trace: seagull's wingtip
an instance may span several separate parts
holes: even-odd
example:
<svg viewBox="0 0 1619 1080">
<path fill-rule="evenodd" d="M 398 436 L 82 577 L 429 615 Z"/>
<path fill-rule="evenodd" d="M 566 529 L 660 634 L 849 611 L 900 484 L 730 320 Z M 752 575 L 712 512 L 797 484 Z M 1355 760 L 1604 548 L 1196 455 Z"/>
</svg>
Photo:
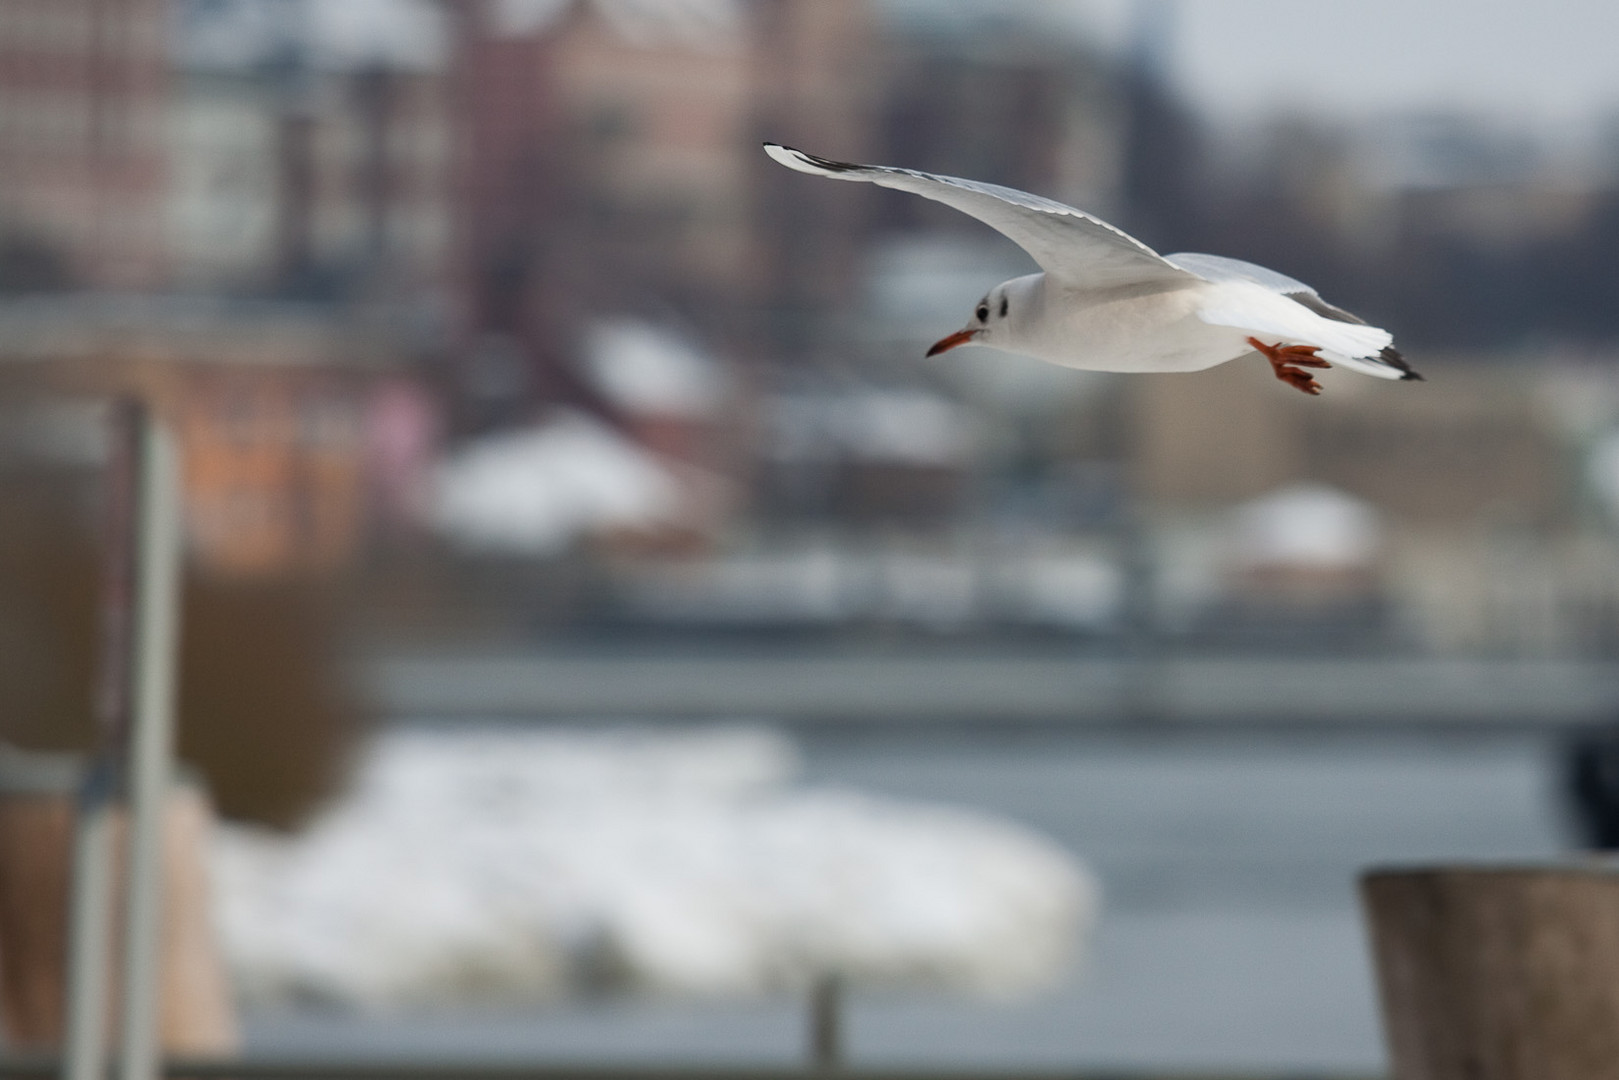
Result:
<svg viewBox="0 0 1619 1080">
<path fill-rule="evenodd" d="M 763 143 L 764 151 L 775 161 L 794 170 L 814 175 L 825 176 L 835 176 L 854 167 L 846 164 L 816 157 L 791 147 L 768 141 Z"/>
<path fill-rule="evenodd" d="M 768 156 L 780 164 L 799 171 L 808 172 L 818 172 L 810 165 L 807 155 L 793 148 L 775 142 L 765 141 L 763 147 Z"/>
</svg>

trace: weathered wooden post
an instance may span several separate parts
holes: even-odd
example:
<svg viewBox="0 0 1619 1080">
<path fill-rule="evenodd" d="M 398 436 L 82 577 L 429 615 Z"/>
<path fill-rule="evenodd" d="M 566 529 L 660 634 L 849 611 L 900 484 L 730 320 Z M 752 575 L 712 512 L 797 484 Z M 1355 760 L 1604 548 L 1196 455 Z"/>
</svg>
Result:
<svg viewBox="0 0 1619 1080">
<path fill-rule="evenodd" d="M 74 824 L 74 803 L 84 763 L 77 755 L 32 753 L 0 748 L 0 1019 L 6 1045 L 16 1051 L 54 1051 L 63 1040 L 67 917 Z M 223 958 L 213 929 L 207 859 L 214 813 L 202 784 L 183 777 L 170 788 L 163 821 L 163 907 L 161 939 L 159 1043 L 166 1052 L 196 1056 L 225 1056 L 239 1049 L 237 1023 Z M 124 815 L 117 813 L 110 828 L 116 849 L 125 829 Z"/>
<path fill-rule="evenodd" d="M 79 785 L 80 761 L 72 755 L 23 753 L 0 747 L 0 1014 L 8 1047 L 28 1051 L 55 1049 L 61 1040 L 64 1022 L 66 933 L 73 826 L 73 793 Z"/>
<path fill-rule="evenodd" d="M 1537 868 L 1444 868 L 1372 871 L 1362 878 L 1361 889 L 1377 970 L 1393 1078 L 1399 1080 L 1607 1080 L 1619 1074 L 1619 868 L 1593 864 Z"/>
</svg>

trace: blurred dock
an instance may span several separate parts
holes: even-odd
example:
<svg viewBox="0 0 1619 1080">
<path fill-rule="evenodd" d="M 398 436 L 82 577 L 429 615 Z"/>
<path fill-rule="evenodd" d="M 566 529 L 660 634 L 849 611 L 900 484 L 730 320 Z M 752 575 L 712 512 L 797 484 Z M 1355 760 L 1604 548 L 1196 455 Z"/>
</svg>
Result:
<svg viewBox="0 0 1619 1080">
<path fill-rule="evenodd" d="M 974 729 L 1155 727 L 1335 729 L 1395 725 L 1446 729 L 1553 730 L 1619 719 L 1619 664 L 1603 661 L 1536 659 L 1210 657 L 1182 656 L 1142 659 L 1077 656 L 1050 650 L 831 651 L 770 649 L 653 651 L 571 647 L 517 652 L 390 652 L 370 655 L 359 669 L 367 693 L 391 717 L 437 719 L 760 718 L 809 727 L 879 728 L 900 725 Z"/>
</svg>

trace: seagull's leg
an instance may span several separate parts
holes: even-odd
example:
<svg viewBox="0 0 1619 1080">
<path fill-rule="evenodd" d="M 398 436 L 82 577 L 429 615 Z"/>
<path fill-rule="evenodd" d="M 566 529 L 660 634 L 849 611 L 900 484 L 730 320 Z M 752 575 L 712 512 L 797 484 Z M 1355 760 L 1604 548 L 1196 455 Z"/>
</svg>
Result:
<svg viewBox="0 0 1619 1080">
<path fill-rule="evenodd" d="M 1319 347 L 1299 345 L 1285 345 L 1268 346 L 1250 335 L 1246 342 L 1268 359 L 1277 378 L 1310 395 L 1319 395 L 1323 386 L 1302 368 L 1328 369 L 1332 364 L 1316 356 Z"/>
</svg>

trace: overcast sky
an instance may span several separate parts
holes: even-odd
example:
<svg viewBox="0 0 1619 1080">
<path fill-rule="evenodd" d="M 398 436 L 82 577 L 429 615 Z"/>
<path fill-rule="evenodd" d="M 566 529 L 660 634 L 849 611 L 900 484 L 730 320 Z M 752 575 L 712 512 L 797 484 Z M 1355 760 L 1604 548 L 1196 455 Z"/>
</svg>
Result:
<svg viewBox="0 0 1619 1080">
<path fill-rule="evenodd" d="M 1355 118 L 1389 112 L 1456 108 L 1566 124 L 1619 115 L 1619 0 L 1172 0 L 1175 16 L 1169 67 L 1173 82 L 1210 115 L 1234 118 L 1283 110 L 1315 112 Z M 1137 0 L 1047 0 L 1113 45 L 1127 40 Z"/>
</svg>

